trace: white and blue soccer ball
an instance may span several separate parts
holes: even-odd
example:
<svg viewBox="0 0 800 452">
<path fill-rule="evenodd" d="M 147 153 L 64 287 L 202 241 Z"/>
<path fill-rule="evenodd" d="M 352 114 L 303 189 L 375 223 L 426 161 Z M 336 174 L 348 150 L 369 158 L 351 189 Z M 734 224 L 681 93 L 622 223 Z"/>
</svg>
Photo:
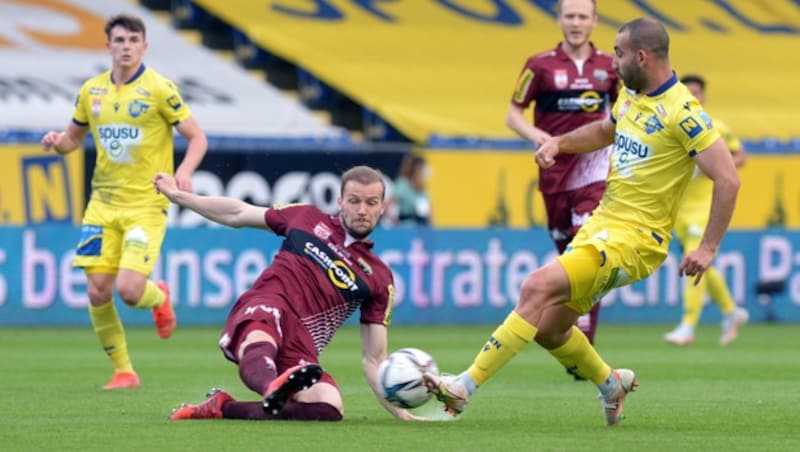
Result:
<svg viewBox="0 0 800 452">
<path fill-rule="evenodd" d="M 438 374 L 438 368 L 432 357 L 424 351 L 414 348 L 404 348 L 391 353 L 378 367 L 378 381 L 385 399 L 394 405 L 403 408 L 415 408 L 422 405 L 430 399 L 432 395 L 423 382 L 423 373 L 429 373 Z"/>
</svg>

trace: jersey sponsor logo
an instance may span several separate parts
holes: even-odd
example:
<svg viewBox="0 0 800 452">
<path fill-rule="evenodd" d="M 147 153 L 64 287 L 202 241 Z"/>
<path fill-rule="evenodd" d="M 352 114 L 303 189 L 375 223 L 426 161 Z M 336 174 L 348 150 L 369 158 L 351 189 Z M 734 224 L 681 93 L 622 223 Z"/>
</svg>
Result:
<svg viewBox="0 0 800 452">
<path fill-rule="evenodd" d="M 530 86 L 535 77 L 535 73 L 529 68 L 525 68 L 525 69 L 519 78 L 515 89 L 513 97 L 514 101 L 518 102 L 522 102 L 524 101 Z"/>
<path fill-rule="evenodd" d="M 346 289 L 352 292 L 356 292 L 359 288 L 355 280 L 355 274 L 343 261 L 336 259 L 332 259 L 327 253 L 311 242 L 305 242 L 304 252 L 312 257 L 327 273 L 329 278 L 334 285 L 340 289 Z"/>
<path fill-rule="evenodd" d="M 659 131 L 663 130 L 664 126 L 655 114 L 648 118 L 645 122 L 645 132 L 649 135 Z"/>
<path fill-rule="evenodd" d="M 560 69 L 556 69 L 554 72 L 554 83 L 557 89 L 565 89 L 568 85 L 568 74 L 566 70 Z"/>
<path fill-rule="evenodd" d="M 148 110 L 150 106 L 147 104 L 139 100 L 135 100 L 129 104 L 128 111 L 132 118 L 136 119 L 137 118 Z"/>
<path fill-rule="evenodd" d="M 595 91 L 585 91 L 577 97 L 564 97 L 557 100 L 558 111 L 572 111 L 595 112 L 605 105 L 605 99 L 600 96 L 600 94 Z"/>
<path fill-rule="evenodd" d="M 173 95 L 166 99 L 167 104 L 174 110 L 176 111 L 180 109 L 182 105 L 182 103 L 180 97 L 176 95 Z"/>
<path fill-rule="evenodd" d="M 95 96 L 102 96 L 107 94 L 107 89 L 103 88 L 90 88 L 89 90 L 89 94 Z"/>
<path fill-rule="evenodd" d="M 282 250 L 307 258 L 323 271 L 328 279 L 348 303 L 360 303 L 371 298 L 369 286 L 348 265 L 345 261 L 339 258 L 329 245 L 321 242 L 317 237 L 306 231 L 292 228 L 287 235 L 282 245 Z"/>
<path fill-rule="evenodd" d="M 701 124 L 692 116 L 688 116 L 679 123 L 682 130 L 686 133 L 689 138 L 693 138 L 702 132 L 703 128 Z"/>
<path fill-rule="evenodd" d="M 97 128 L 98 139 L 110 160 L 116 163 L 126 163 L 131 160 L 130 153 L 130 148 L 139 145 L 142 141 L 143 137 L 143 133 L 140 128 L 124 124 L 111 124 L 113 125 L 102 126 Z"/>
<path fill-rule="evenodd" d="M 136 92 L 146 98 L 148 98 L 151 96 L 150 92 L 145 89 L 141 87 L 137 87 L 136 90 Z"/>
<path fill-rule="evenodd" d="M 658 104 L 656 107 L 656 110 L 658 114 L 661 118 L 666 118 L 667 114 L 667 113 L 663 105 L 662 104 Z"/>
<path fill-rule="evenodd" d="M 649 147 L 643 144 L 635 138 L 619 132 L 616 135 L 614 151 L 612 157 L 619 175 L 622 177 L 628 177 L 632 175 L 631 171 L 631 167 L 650 155 Z"/>
</svg>

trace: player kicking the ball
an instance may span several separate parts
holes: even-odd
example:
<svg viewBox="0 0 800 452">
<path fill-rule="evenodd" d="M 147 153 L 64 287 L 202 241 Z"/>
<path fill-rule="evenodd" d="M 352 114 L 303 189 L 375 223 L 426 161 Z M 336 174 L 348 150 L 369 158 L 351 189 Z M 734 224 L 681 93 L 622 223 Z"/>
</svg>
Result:
<svg viewBox="0 0 800 452">
<path fill-rule="evenodd" d="M 639 385 L 632 370 L 613 368 L 603 360 L 574 324 L 578 316 L 586 313 L 607 291 L 644 279 L 659 267 L 666 257 L 679 202 L 696 166 L 713 180 L 713 199 L 708 223 L 699 246 L 686 254 L 680 265 L 681 274 L 695 276 L 696 284 L 710 265 L 732 215 L 740 182 L 730 152 L 699 103 L 679 81 L 670 66 L 668 55 L 669 39 L 663 24 L 653 19 L 641 18 L 623 25 L 616 36 L 614 66 L 627 89 L 621 92 L 609 118 L 597 121 L 545 142 L 536 153 L 536 163 L 549 168 L 560 153 L 582 153 L 613 144 L 607 188 L 599 206 L 571 242 L 565 253 L 534 272 L 523 282 L 517 306 L 490 337 L 468 369 L 454 378 L 425 374 L 426 384 L 453 415 L 461 414 L 472 394 L 502 368 L 529 342 L 536 341 L 564 366 L 597 385 L 607 425 L 618 425 L 627 395 Z"/>
</svg>

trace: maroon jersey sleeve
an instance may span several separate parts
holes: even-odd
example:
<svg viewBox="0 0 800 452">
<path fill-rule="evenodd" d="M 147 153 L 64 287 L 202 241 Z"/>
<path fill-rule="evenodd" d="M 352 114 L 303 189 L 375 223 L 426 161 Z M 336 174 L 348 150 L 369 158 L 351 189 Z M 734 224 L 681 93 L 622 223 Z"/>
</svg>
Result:
<svg viewBox="0 0 800 452">
<path fill-rule="evenodd" d="M 267 226 L 275 233 L 282 236 L 286 236 L 288 226 L 294 217 L 306 215 L 312 215 L 318 210 L 314 206 L 303 204 L 289 204 L 285 205 L 277 205 L 270 208 L 265 212 L 264 219 Z"/>
<path fill-rule="evenodd" d="M 360 311 L 360 323 L 365 324 L 381 324 L 385 326 L 389 326 L 391 321 L 391 317 L 394 301 L 394 296 L 395 292 L 392 273 L 388 268 L 382 267 L 378 275 L 377 286 L 373 298 L 366 303 L 362 304 Z"/>
<path fill-rule="evenodd" d="M 514 92 L 512 96 L 511 103 L 516 106 L 523 109 L 527 109 L 531 102 L 535 100 L 538 95 L 539 78 L 536 74 L 537 70 L 534 57 L 530 57 L 526 62 L 518 78 Z"/>
</svg>

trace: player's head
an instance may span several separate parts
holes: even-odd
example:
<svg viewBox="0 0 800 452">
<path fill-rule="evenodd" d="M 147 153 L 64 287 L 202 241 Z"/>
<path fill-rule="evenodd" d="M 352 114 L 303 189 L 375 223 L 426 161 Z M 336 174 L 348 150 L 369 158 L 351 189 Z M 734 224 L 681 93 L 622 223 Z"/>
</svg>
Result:
<svg viewBox="0 0 800 452">
<path fill-rule="evenodd" d="M 555 6 L 555 10 L 557 14 L 557 20 L 562 32 L 564 38 L 564 42 L 571 47 L 576 48 L 580 47 L 588 43 L 591 34 L 597 23 L 596 0 L 558 0 Z"/>
<path fill-rule="evenodd" d="M 649 18 L 639 18 L 623 25 L 619 30 L 615 40 L 615 56 L 613 64 L 620 78 L 628 88 L 638 91 L 644 89 L 647 85 L 650 71 L 658 68 L 664 64 L 669 64 L 668 54 L 669 48 L 669 39 L 666 29 L 659 21 Z"/>
<path fill-rule="evenodd" d="M 137 68 L 140 64 L 143 56 L 147 48 L 145 23 L 138 17 L 126 14 L 120 14 L 115 16 L 110 17 L 106 23 L 104 28 L 107 38 L 107 47 L 112 57 L 112 64 L 114 67 L 129 68 Z"/>
<path fill-rule="evenodd" d="M 701 104 L 705 104 L 706 100 L 705 92 L 706 84 L 704 78 L 698 75 L 693 74 L 689 74 L 682 77 L 680 81 L 688 88 L 691 93 Z"/>
<path fill-rule="evenodd" d="M 376 227 L 384 210 L 385 187 L 382 172 L 366 166 L 356 166 L 346 171 L 342 176 L 340 196 L 337 201 L 343 226 L 351 236 L 357 239 L 366 238 Z"/>
</svg>

